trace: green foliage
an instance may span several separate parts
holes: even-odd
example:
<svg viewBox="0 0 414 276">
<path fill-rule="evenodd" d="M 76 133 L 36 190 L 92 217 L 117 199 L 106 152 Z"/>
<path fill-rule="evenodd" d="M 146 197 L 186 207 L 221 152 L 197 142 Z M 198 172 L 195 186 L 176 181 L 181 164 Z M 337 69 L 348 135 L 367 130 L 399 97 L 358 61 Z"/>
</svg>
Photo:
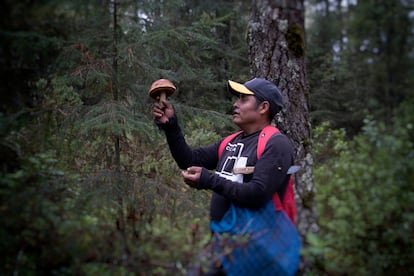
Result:
<svg viewBox="0 0 414 276">
<path fill-rule="evenodd" d="M 343 1 L 324 1 L 312 0 L 308 6 L 308 14 L 311 19 L 307 30 L 308 56 L 308 75 L 310 87 L 310 99 L 312 111 L 311 115 L 315 125 L 328 120 L 334 128 L 346 128 L 348 135 L 356 135 L 361 129 L 365 117 L 372 116 L 377 120 L 389 122 L 390 114 L 405 100 L 413 96 L 413 76 L 414 62 L 412 51 L 414 41 L 412 31 L 414 21 L 411 15 L 413 8 L 405 1 L 361 1 L 347 2 L 346 6 Z"/>
<path fill-rule="evenodd" d="M 50 0 L 26 4 L 4 1 L 0 4 L 11 11 L 7 15 L 2 8 L 1 50 L 5 55 L 1 62 L 5 78 L 11 80 L 3 89 L 0 122 L 0 144 L 2 176 L 0 186 L 2 225 L 0 243 L 6 256 L 2 259 L 0 274 L 51 274 L 122 275 L 126 274 L 167 275 L 185 274 L 186 269 L 209 238 L 208 215 L 210 193 L 190 189 L 181 179 L 181 175 L 168 150 L 163 133 L 158 130 L 151 117 L 152 104 L 147 94 L 151 82 L 160 77 L 170 78 L 179 87 L 172 100 L 189 143 L 195 147 L 209 144 L 235 130 L 225 113 L 232 109 L 225 83 L 231 74 L 248 75 L 247 55 L 244 39 L 239 34 L 244 32 L 247 16 L 233 10 L 247 10 L 242 2 L 235 5 L 226 1 L 197 4 L 179 0 L 161 4 L 155 1 L 126 2 L 122 1 L 59 1 Z M 115 2 L 117 6 L 117 23 L 113 14 Z"/>
<path fill-rule="evenodd" d="M 315 178 L 318 184 L 317 198 L 320 215 L 321 232 L 319 236 L 309 235 L 310 248 L 306 252 L 314 257 L 328 274 L 352 275 L 387 275 L 392 272 L 403 275 L 412 274 L 414 271 L 412 267 L 413 257 L 412 253 L 414 220 L 412 203 L 414 199 L 413 181 L 414 169 L 412 159 L 414 155 L 413 134 L 414 116 L 409 112 L 412 101 L 403 104 L 395 116 L 392 126 L 373 120 L 366 120 L 362 133 L 349 142 L 345 141 L 343 131 L 329 130 L 326 125 L 318 128 L 315 132 L 315 151 L 319 160 L 325 160 L 315 169 Z"/>
<path fill-rule="evenodd" d="M 164 271 L 163 275 L 169 275 L 172 271 L 181 272 L 204 242 L 204 233 L 208 233 L 207 214 L 208 193 L 196 193 L 178 180 L 168 182 L 173 187 L 143 178 L 129 177 L 118 178 L 113 173 L 106 171 L 84 179 L 85 174 L 67 174 L 55 168 L 57 163 L 52 154 L 43 154 L 23 160 L 18 170 L 2 174 L 0 188 L 2 225 L 0 242 L 5 256 L 2 260 L 2 273 L 43 273 L 72 274 L 78 271 L 88 274 L 98 272 L 102 273 L 126 271 L 137 271 L 154 273 Z M 122 235 L 126 235 L 126 245 L 121 245 Z M 127 253 L 129 262 L 123 262 L 123 257 Z M 107 260 L 112 260 L 111 265 L 107 265 Z M 204 205 L 203 210 L 195 206 Z M 188 212 L 191 205 L 192 213 Z"/>
<path fill-rule="evenodd" d="M 1 232 L 1 244 L 4 255 L 2 259 L 2 272 L 8 274 L 12 272 L 25 274 L 34 271 L 45 272 L 66 261 L 68 256 L 63 249 L 61 254 L 57 254 L 59 246 L 66 240 L 54 231 L 65 216 L 65 212 L 69 209 L 68 200 L 74 194 L 71 190 L 66 188 L 62 172 L 51 167 L 56 161 L 47 154 L 40 155 L 31 157 L 21 163 L 21 167 L 15 171 L 2 173 L 0 187 L 2 227 Z M 46 248 L 50 248 L 50 255 L 42 250 L 41 244 Z"/>
<path fill-rule="evenodd" d="M 46 79 L 41 79 L 36 83 L 37 89 L 44 91 L 44 101 L 43 105 L 47 108 L 51 108 L 53 109 L 62 107 L 63 108 L 67 107 L 78 106 L 82 104 L 81 100 L 78 93 L 77 94 L 73 86 L 68 85 L 67 81 L 62 77 L 56 77 L 51 80 L 50 89 L 49 91 Z"/>
<path fill-rule="evenodd" d="M 250 77 L 244 34 L 249 14 L 247 1 L 53 1 L 6 1 L 1 2 L 1 72 L 5 81 L 1 87 L 0 144 L 1 161 L 0 212 L 2 223 L 0 242 L 5 256 L 1 262 L 0 274 L 96 274 L 113 275 L 124 274 L 169 275 L 182 274 L 209 238 L 208 217 L 209 193 L 191 190 L 182 182 L 179 170 L 170 155 L 164 136 L 153 123 L 148 88 L 155 79 L 162 77 L 171 78 L 178 88 L 172 99 L 188 142 L 193 147 L 207 145 L 236 130 L 227 115 L 233 105 L 225 86 L 228 78 L 246 79 Z M 413 133 L 412 100 L 395 109 L 402 101 L 412 96 L 413 73 L 411 21 L 405 2 L 380 1 L 375 7 L 371 1 L 361 1 L 346 8 L 337 1 L 311 1 L 315 7 L 331 6 L 317 11 L 308 34 L 307 54 L 314 122 L 331 121 L 332 130 L 326 124 L 315 130 L 317 197 L 321 219 L 321 235 L 310 235 L 304 252 L 311 255 L 320 271 L 330 274 L 382 274 L 410 272 L 413 222 L 412 209 L 413 191 L 409 184 L 413 182 Z M 289 32 L 288 47 L 298 55 L 304 55 L 303 32 L 293 27 Z M 346 135 L 359 132 L 366 114 L 374 114 L 364 125 L 363 132 L 350 142 Z M 114 3 L 117 3 L 117 23 L 114 17 Z"/>
</svg>

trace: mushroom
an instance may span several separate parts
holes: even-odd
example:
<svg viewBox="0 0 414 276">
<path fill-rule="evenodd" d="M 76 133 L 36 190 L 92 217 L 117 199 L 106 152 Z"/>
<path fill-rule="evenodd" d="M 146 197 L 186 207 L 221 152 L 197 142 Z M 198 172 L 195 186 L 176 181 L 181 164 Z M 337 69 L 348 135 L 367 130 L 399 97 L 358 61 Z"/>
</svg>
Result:
<svg viewBox="0 0 414 276">
<path fill-rule="evenodd" d="M 164 101 L 167 97 L 171 96 L 176 91 L 176 87 L 174 85 L 170 80 L 166 79 L 159 79 L 152 83 L 152 84 L 149 90 L 149 96 L 156 100 L 159 95 L 159 100 L 160 102 Z"/>
</svg>

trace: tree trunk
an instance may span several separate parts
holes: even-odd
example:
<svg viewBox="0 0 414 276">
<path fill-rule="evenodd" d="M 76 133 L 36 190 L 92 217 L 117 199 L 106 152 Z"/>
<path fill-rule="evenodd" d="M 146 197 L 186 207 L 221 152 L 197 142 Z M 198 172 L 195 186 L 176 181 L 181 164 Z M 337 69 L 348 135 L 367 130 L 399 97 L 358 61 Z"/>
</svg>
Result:
<svg viewBox="0 0 414 276">
<path fill-rule="evenodd" d="M 306 234 L 310 232 L 317 232 L 319 228 L 317 222 L 316 206 L 314 198 L 316 192 L 312 174 L 313 159 L 311 153 L 311 129 L 309 117 L 308 90 L 306 78 L 305 52 L 304 15 L 304 5 L 303 0 L 275 1 L 266 0 L 253 0 L 251 18 L 249 23 L 248 40 L 250 65 L 253 76 L 267 79 L 274 82 L 280 89 L 284 97 L 285 107 L 281 113 L 274 119 L 278 128 L 292 140 L 295 150 L 295 163 L 301 166 L 301 170 L 295 174 L 295 181 L 296 199 L 298 211 L 297 225 L 303 241 Z M 300 273 L 304 275 L 311 265 L 305 258 L 301 264 Z"/>
</svg>

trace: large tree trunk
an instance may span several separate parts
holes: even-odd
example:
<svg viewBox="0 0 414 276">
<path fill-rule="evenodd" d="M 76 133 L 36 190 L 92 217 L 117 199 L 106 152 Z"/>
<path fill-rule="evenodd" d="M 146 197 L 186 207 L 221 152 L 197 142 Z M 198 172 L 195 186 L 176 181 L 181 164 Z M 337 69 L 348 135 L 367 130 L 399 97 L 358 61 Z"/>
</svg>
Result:
<svg viewBox="0 0 414 276">
<path fill-rule="evenodd" d="M 314 197 L 315 191 L 312 169 L 313 161 L 311 153 L 311 130 L 309 117 L 308 90 L 306 79 L 305 54 L 304 13 L 304 7 L 303 0 L 276 1 L 268 0 L 253 0 L 251 19 L 249 23 L 248 41 L 250 64 L 253 76 L 267 79 L 274 82 L 282 92 L 285 103 L 285 108 L 276 118 L 275 123 L 279 129 L 292 139 L 295 149 L 295 162 L 302 168 L 295 176 L 296 199 L 298 210 L 298 228 L 303 240 L 307 233 L 318 231 L 317 217 Z M 310 263 L 303 260 L 300 273 L 304 274 L 309 269 Z"/>
</svg>

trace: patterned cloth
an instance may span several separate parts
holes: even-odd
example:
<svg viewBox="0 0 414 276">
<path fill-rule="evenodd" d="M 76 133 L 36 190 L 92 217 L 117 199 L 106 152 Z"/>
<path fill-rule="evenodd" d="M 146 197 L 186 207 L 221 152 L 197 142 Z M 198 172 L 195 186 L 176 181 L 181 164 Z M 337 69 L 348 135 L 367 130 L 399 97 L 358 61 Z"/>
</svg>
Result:
<svg viewBox="0 0 414 276">
<path fill-rule="evenodd" d="M 270 200 L 265 206 L 257 210 L 239 207 L 233 204 L 221 221 L 211 221 L 211 230 L 215 232 L 214 237 L 214 251 L 218 254 L 227 275 L 235 275 L 239 276 L 246 275 L 294 275 L 298 269 L 300 258 L 301 241 L 297 230 L 284 211 L 276 211 L 272 202 Z"/>
</svg>

